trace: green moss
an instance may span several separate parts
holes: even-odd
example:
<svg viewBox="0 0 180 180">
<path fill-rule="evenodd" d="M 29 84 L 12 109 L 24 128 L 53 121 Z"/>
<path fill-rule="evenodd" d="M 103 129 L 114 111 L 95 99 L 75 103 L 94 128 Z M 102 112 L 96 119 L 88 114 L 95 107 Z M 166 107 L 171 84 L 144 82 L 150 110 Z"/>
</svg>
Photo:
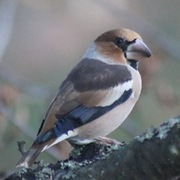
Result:
<svg viewBox="0 0 180 180">
<path fill-rule="evenodd" d="M 53 173 L 54 175 L 54 170 L 53 170 L 50 168 L 45 166 L 44 168 L 43 166 L 43 169 L 35 174 L 35 177 L 38 179 L 46 179 L 52 177 Z"/>
<path fill-rule="evenodd" d="M 158 128 L 153 128 L 153 127 L 149 129 L 144 133 L 141 135 L 136 137 L 135 139 L 136 139 L 141 142 L 145 142 L 143 141 L 148 140 L 154 137 L 157 138 L 161 139 L 161 140 L 166 138 L 168 134 L 168 133 L 171 129 L 173 127 L 176 125 L 180 126 L 180 117 L 176 117 L 178 118 L 173 118 L 165 122 Z"/>
<path fill-rule="evenodd" d="M 173 145 L 169 147 L 169 150 L 171 154 L 175 156 L 179 156 L 179 154 L 180 152 L 179 152 L 177 147 L 174 145 Z"/>
<path fill-rule="evenodd" d="M 136 139 L 141 142 L 145 142 L 143 141 L 150 139 L 154 136 L 155 132 L 156 129 L 152 127 L 150 128 L 146 131 L 146 132 L 141 135 L 136 137 L 135 139 Z"/>
<path fill-rule="evenodd" d="M 169 120 L 164 123 L 158 128 L 158 132 L 157 137 L 161 139 L 165 139 L 167 137 L 168 133 L 171 129 L 172 127 L 179 123 L 180 123 L 180 118 L 173 118 Z"/>
</svg>

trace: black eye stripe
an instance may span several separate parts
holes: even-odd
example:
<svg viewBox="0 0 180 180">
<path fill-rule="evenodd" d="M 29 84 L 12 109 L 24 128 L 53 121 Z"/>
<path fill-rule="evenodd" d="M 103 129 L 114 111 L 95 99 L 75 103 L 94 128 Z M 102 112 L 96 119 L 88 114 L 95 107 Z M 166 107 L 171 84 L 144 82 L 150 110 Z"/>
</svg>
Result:
<svg viewBox="0 0 180 180">
<path fill-rule="evenodd" d="M 122 47 L 123 46 L 125 42 L 123 38 L 117 37 L 117 39 L 116 37 L 114 41 L 115 45 L 117 45 L 118 47 Z"/>
<path fill-rule="evenodd" d="M 114 44 L 119 48 L 121 48 L 124 53 L 126 51 L 128 46 L 131 44 L 135 43 L 136 39 L 132 40 L 133 41 L 128 41 L 121 37 L 116 37 L 114 40 Z"/>
<path fill-rule="evenodd" d="M 129 44 L 128 41 L 121 37 L 116 37 L 114 41 L 115 45 L 119 48 L 122 49 L 123 52 L 125 52 Z"/>
</svg>

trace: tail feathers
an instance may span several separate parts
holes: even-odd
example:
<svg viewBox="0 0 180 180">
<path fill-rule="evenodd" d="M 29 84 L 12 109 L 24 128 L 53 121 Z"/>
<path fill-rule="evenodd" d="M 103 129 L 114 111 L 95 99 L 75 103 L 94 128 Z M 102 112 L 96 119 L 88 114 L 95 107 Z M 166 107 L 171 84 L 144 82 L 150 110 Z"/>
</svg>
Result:
<svg viewBox="0 0 180 180">
<path fill-rule="evenodd" d="M 38 155 L 42 152 L 43 148 L 35 148 L 31 147 L 28 152 L 24 154 L 20 160 L 16 165 L 16 167 L 24 167 L 29 168 L 34 162 Z"/>
</svg>

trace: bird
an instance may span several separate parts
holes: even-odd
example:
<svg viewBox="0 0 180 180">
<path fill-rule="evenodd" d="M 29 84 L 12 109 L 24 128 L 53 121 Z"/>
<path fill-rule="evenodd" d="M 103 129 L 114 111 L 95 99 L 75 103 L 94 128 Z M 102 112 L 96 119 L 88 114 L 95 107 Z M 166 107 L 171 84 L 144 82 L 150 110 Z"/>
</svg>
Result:
<svg viewBox="0 0 180 180">
<path fill-rule="evenodd" d="M 139 34 L 132 30 L 124 28 L 118 28 L 120 29 L 111 30 L 104 33 L 97 37 L 90 45 L 82 58 L 70 72 L 60 86 L 46 113 L 38 132 L 37 136 L 29 150 L 24 154 L 15 167 L 31 167 L 38 155 L 45 150 L 56 144 L 61 143 L 65 140 L 73 144 L 88 144 L 102 139 L 119 127 L 128 116 L 139 98 L 142 87 L 141 77 L 138 68 L 139 62 L 143 60 L 151 57 L 152 53 Z"/>
</svg>

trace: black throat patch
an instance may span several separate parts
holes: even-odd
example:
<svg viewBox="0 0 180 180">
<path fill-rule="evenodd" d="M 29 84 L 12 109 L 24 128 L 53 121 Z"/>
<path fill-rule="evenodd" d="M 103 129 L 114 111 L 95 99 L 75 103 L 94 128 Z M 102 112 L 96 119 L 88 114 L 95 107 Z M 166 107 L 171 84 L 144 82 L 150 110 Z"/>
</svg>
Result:
<svg viewBox="0 0 180 180">
<path fill-rule="evenodd" d="M 128 61 L 131 67 L 132 67 L 137 70 L 138 70 L 139 63 L 140 62 L 132 59 L 128 59 Z"/>
</svg>

